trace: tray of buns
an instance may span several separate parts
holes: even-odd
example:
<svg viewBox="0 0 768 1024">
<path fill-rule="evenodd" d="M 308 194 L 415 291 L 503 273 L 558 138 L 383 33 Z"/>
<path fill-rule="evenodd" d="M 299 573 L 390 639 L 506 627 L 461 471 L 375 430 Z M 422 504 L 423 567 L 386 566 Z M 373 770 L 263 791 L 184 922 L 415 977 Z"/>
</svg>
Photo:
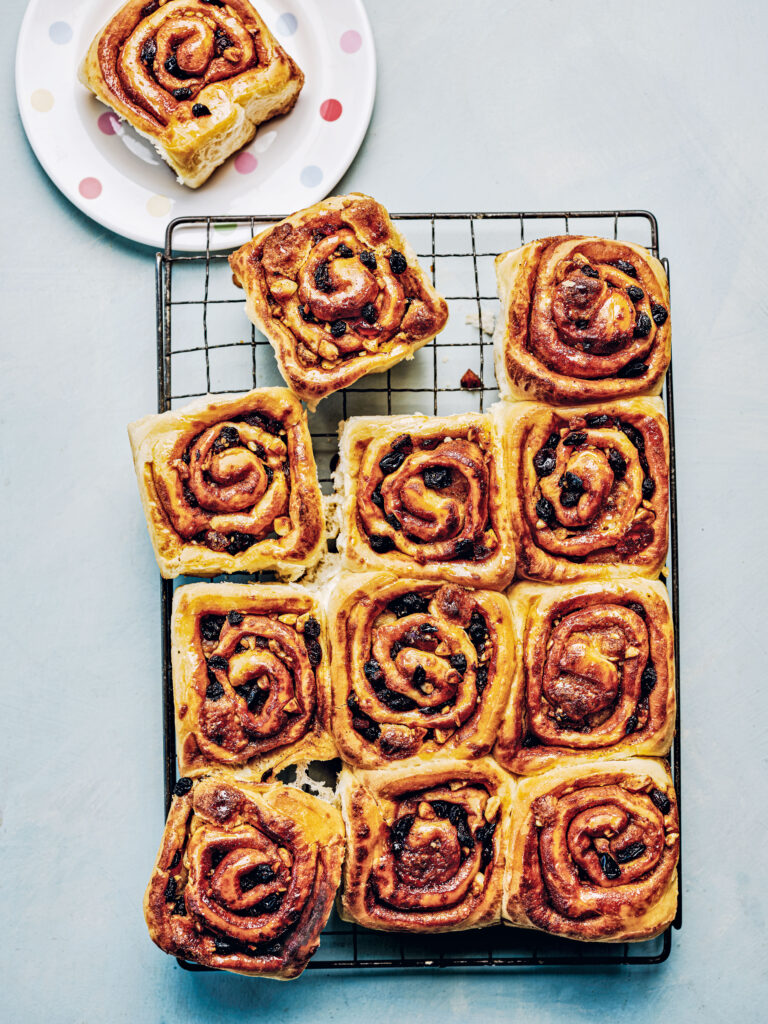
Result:
<svg viewBox="0 0 768 1024">
<path fill-rule="evenodd" d="M 390 214 L 371 198 L 355 194 L 325 201 L 289 217 L 187 218 L 172 222 L 157 263 L 158 412 L 129 427 L 139 487 L 162 577 L 164 759 L 167 823 L 144 904 L 151 937 L 187 970 L 223 969 L 256 976 L 291 978 L 308 969 L 648 965 L 666 960 L 681 922 L 679 665 L 677 537 L 668 265 L 659 258 L 657 219 L 646 211 Z M 208 238 L 206 251 L 191 255 L 179 240 L 189 230 Z M 221 250 L 227 231 L 240 247 Z"/>
</svg>

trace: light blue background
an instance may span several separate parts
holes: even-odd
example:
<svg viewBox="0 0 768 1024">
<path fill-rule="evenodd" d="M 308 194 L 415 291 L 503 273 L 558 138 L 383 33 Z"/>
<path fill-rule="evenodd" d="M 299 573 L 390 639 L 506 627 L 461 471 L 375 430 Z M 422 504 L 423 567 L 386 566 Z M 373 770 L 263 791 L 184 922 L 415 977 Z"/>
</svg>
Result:
<svg viewBox="0 0 768 1024">
<path fill-rule="evenodd" d="M 681 535 L 685 884 L 685 924 L 668 963 L 656 969 L 333 976 L 310 972 L 291 986 L 220 975 L 187 975 L 149 943 L 140 903 L 163 823 L 157 575 L 138 502 L 125 432 L 126 422 L 156 408 L 153 256 L 99 229 L 64 200 L 41 171 L 23 137 L 12 89 L 14 46 L 24 0 L 9 0 L 4 9 L 2 136 L 4 147 L 2 418 L 3 663 L 0 905 L 3 913 L 0 1018 L 13 1022 L 454 1021 L 743 1021 L 766 1019 L 765 873 L 766 853 L 766 492 L 768 323 L 766 127 L 768 5 L 756 2 L 549 0 L 525 3 L 389 0 L 369 2 L 380 62 L 379 94 L 369 135 L 341 187 L 368 190 L 392 209 L 519 209 L 648 207 L 660 217 L 662 251 L 672 261 Z"/>
</svg>

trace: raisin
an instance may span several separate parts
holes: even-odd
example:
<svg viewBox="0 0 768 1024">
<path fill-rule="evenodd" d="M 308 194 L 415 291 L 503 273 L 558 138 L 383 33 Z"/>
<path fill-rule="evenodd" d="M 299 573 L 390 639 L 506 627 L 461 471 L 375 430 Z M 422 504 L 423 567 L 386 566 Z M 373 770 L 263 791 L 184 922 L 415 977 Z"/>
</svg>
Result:
<svg viewBox="0 0 768 1024">
<path fill-rule="evenodd" d="M 377 692 L 378 699 L 393 711 L 406 712 L 414 710 L 417 706 L 415 702 L 410 698 L 398 692 L 385 688 Z"/>
<path fill-rule="evenodd" d="M 631 601 L 627 603 L 627 607 L 640 616 L 640 617 L 645 618 L 646 613 L 643 605 L 638 602 L 631 602 Z"/>
<path fill-rule="evenodd" d="M 450 486 L 453 480 L 451 471 L 448 467 L 437 466 L 428 468 L 422 474 L 425 485 L 430 489 L 435 490 L 441 490 Z"/>
<path fill-rule="evenodd" d="M 305 622 L 304 631 L 304 636 L 315 639 L 319 637 L 321 632 L 321 627 L 319 622 L 314 618 L 310 616 Z"/>
<path fill-rule="evenodd" d="M 653 788 L 650 793 L 650 797 L 655 806 L 665 815 L 669 813 L 671 809 L 671 804 L 666 794 L 662 791 L 656 788 Z"/>
<path fill-rule="evenodd" d="M 420 594 L 413 592 L 408 592 L 395 599 L 389 603 L 388 608 L 391 611 L 399 618 L 410 614 L 425 613 L 428 609 L 428 599 Z"/>
<path fill-rule="evenodd" d="M 655 481 L 650 477 L 644 477 L 642 484 L 642 497 L 647 500 L 650 500 L 654 495 L 656 487 Z"/>
<path fill-rule="evenodd" d="M 141 18 L 147 18 L 158 9 L 160 5 L 159 0 L 151 0 L 141 9 Z"/>
<path fill-rule="evenodd" d="M 630 441 L 639 451 L 643 451 L 645 447 L 645 441 L 641 432 L 629 423 L 623 422 L 620 425 L 621 429 Z"/>
<path fill-rule="evenodd" d="M 391 451 L 402 452 L 407 455 L 413 454 L 413 444 L 411 436 L 408 434 L 403 434 L 396 438 L 391 447 Z"/>
<path fill-rule="evenodd" d="M 227 49 L 233 45 L 233 41 L 221 29 L 217 29 L 215 33 L 215 43 L 218 54 L 220 55 Z"/>
<path fill-rule="evenodd" d="M 668 311 L 664 306 L 656 303 L 651 303 L 651 313 L 654 323 L 658 326 L 662 326 L 668 318 Z"/>
<path fill-rule="evenodd" d="M 224 689 L 222 684 L 217 680 L 216 680 L 209 683 L 206 689 L 206 698 L 215 701 L 219 700 L 224 694 Z"/>
<path fill-rule="evenodd" d="M 390 828 L 390 842 L 394 856 L 398 857 L 402 855 L 406 839 L 415 819 L 414 814 L 408 814 L 396 820 Z"/>
<path fill-rule="evenodd" d="M 278 892 L 270 894 L 250 911 L 252 916 L 259 916 L 264 913 L 274 913 L 281 907 L 284 897 L 283 893 Z"/>
<path fill-rule="evenodd" d="M 646 313 L 642 313 L 637 317 L 633 335 L 635 338 L 644 338 L 649 335 L 652 325 L 651 319 Z"/>
<path fill-rule="evenodd" d="M 367 679 L 372 685 L 383 684 L 384 679 L 384 675 L 380 665 L 375 659 L 371 659 L 364 664 L 364 673 Z"/>
<path fill-rule="evenodd" d="M 536 745 L 536 739 L 534 735 L 530 733 L 526 733 L 522 741 L 522 746 L 527 749 Z"/>
<path fill-rule="evenodd" d="M 373 504 L 382 509 L 383 509 L 384 505 L 383 498 L 381 492 L 381 486 L 379 483 L 371 494 L 371 500 Z"/>
<path fill-rule="evenodd" d="M 388 258 L 392 272 L 397 275 L 404 273 L 407 269 L 407 261 L 401 252 L 393 249 Z"/>
<path fill-rule="evenodd" d="M 601 428 L 607 426 L 610 422 L 610 417 L 604 414 L 591 414 L 586 417 L 586 425 L 591 428 Z"/>
<path fill-rule="evenodd" d="M 378 317 L 377 309 L 374 304 L 369 302 L 362 307 L 361 313 L 361 317 L 367 324 L 371 324 L 375 323 Z"/>
<path fill-rule="evenodd" d="M 589 265 L 583 265 L 579 268 L 583 274 L 591 278 L 599 278 L 599 271 L 591 266 Z"/>
<path fill-rule="evenodd" d="M 402 530 L 401 523 L 394 514 L 387 514 L 385 517 L 385 521 L 396 531 Z"/>
<path fill-rule="evenodd" d="M 548 439 L 544 447 L 549 448 L 556 449 L 561 440 L 559 432 L 553 432 Z"/>
<path fill-rule="evenodd" d="M 256 543 L 256 538 L 250 535 L 239 532 L 234 532 L 228 537 L 227 552 L 233 555 L 241 553 L 249 548 Z"/>
<path fill-rule="evenodd" d="M 208 661 L 208 665 L 210 669 L 226 671 L 228 668 L 228 664 L 227 659 L 219 655 L 213 655 Z"/>
<path fill-rule="evenodd" d="M 462 675 L 466 672 L 467 666 L 467 660 L 465 655 L 458 653 L 460 654 L 450 655 L 449 662 L 451 667 L 457 671 Z"/>
<path fill-rule="evenodd" d="M 388 537 L 381 537 L 377 534 L 375 534 L 370 539 L 371 547 L 376 553 L 378 555 L 384 555 L 394 547 L 394 542 Z"/>
<path fill-rule="evenodd" d="M 551 525 L 556 519 L 554 506 L 552 504 L 547 498 L 542 497 L 537 500 L 535 508 L 537 516 L 545 522 Z"/>
<path fill-rule="evenodd" d="M 609 449 L 608 454 L 608 462 L 616 480 L 620 480 L 624 478 L 627 469 L 627 465 L 625 460 L 621 453 L 614 449 Z"/>
<path fill-rule="evenodd" d="M 486 622 L 483 616 L 475 609 L 472 613 L 469 625 L 466 631 L 476 649 L 479 649 L 485 643 L 488 633 Z"/>
<path fill-rule="evenodd" d="M 381 730 L 379 725 L 366 717 L 365 719 L 361 718 L 353 718 L 353 728 L 369 742 L 373 743 L 379 738 Z"/>
<path fill-rule="evenodd" d="M 609 879 L 615 879 L 620 877 L 621 873 L 620 867 L 614 859 L 608 853 L 599 854 L 599 862 L 604 875 Z"/>
<path fill-rule="evenodd" d="M 641 301 L 644 297 L 644 293 L 642 289 L 637 286 L 633 285 L 627 288 L 627 293 L 632 302 L 635 303 Z"/>
<path fill-rule="evenodd" d="M 184 87 L 172 90 L 172 94 L 174 98 L 180 101 L 186 100 L 190 98 L 192 94 L 191 88 L 187 87 Z"/>
<path fill-rule="evenodd" d="M 186 795 L 191 789 L 194 781 L 188 777 L 181 777 L 176 783 L 173 790 L 173 795 L 178 796 Z"/>
<path fill-rule="evenodd" d="M 150 68 L 153 66 L 157 51 L 157 45 L 155 39 L 151 39 L 146 42 L 142 48 L 140 58 L 145 65 Z"/>
<path fill-rule="evenodd" d="M 244 617 L 243 613 L 235 611 L 230 611 L 227 615 L 227 619 L 228 623 L 232 626 L 237 626 L 242 622 Z"/>
<path fill-rule="evenodd" d="M 268 691 L 260 688 L 255 680 L 254 680 L 235 688 L 236 694 L 244 700 L 249 712 L 254 715 L 257 715 L 265 703 L 268 696 Z"/>
<path fill-rule="evenodd" d="M 182 454 L 182 460 L 186 465 L 190 465 L 191 457 L 188 449 Z"/>
<path fill-rule="evenodd" d="M 547 448 L 543 448 L 536 453 L 533 459 L 533 465 L 538 477 L 545 477 L 551 475 L 555 468 L 556 464 L 556 457 L 553 451 Z"/>
<path fill-rule="evenodd" d="M 214 945 L 216 953 L 222 955 L 226 955 L 237 951 L 238 948 L 236 944 L 231 941 L 218 936 L 214 936 Z"/>
<path fill-rule="evenodd" d="M 419 689 L 426 683 L 426 670 L 419 664 L 414 671 L 412 678 L 412 685 Z"/>
<path fill-rule="evenodd" d="M 164 892 L 164 898 L 166 902 L 174 902 L 176 898 L 176 879 L 172 877 L 169 879 Z"/>
<path fill-rule="evenodd" d="M 577 506 L 581 496 L 581 492 L 577 492 L 565 490 L 561 492 L 560 499 L 560 503 L 563 508 L 571 508 Z"/>
<path fill-rule="evenodd" d="M 181 853 L 178 849 L 174 854 L 170 864 L 171 869 L 177 867 L 180 862 L 181 858 Z"/>
<path fill-rule="evenodd" d="M 251 890 L 260 884 L 267 884 L 275 878 L 275 873 L 271 866 L 267 864 L 261 864 L 245 874 L 240 876 L 240 885 L 241 891 L 246 892 Z"/>
<path fill-rule="evenodd" d="M 638 723 L 638 718 L 636 714 L 631 714 L 627 721 L 625 730 L 625 734 L 628 735 L 632 733 L 637 729 Z"/>
<path fill-rule="evenodd" d="M 622 864 L 627 863 L 638 858 L 645 852 L 646 848 L 645 844 L 638 842 L 634 842 L 624 849 L 616 852 L 616 860 Z"/>
<path fill-rule="evenodd" d="M 654 537 L 654 532 L 652 528 L 646 524 L 641 523 L 631 529 L 616 545 L 615 551 L 622 557 L 633 556 L 648 546 L 652 541 Z"/>
<path fill-rule="evenodd" d="M 353 250 L 347 245 L 342 243 L 336 248 L 335 255 L 340 258 L 346 258 L 344 259 L 352 258 L 354 254 Z"/>
<path fill-rule="evenodd" d="M 245 422 L 250 425 L 265 430 L 268 434 L 277 435 L 282 432 L 282 425 L 280 421 L 264 413 L 252 413 L 244 417 Z"/>
<path fill-rule="evenodd" d="M 315 668 L 319 666 L 322 660 L 322 648 L 316 639 L 305 636 L 305 646 L 307 651 L 308 659 L 312 668 Z"/>
<path fill-rule="evenodd" d="M 209 108 L 204 104 L 197 103 L 193 105 L 192 110 L 193 116 L 197 117 L 210 116 L 211 112 Z"/>
<path fill-rule="evenodd" d="M 587 440 L 587 435 L 583 432 L 571 432 L 563 438 L 563 443 L 565 446 L 572 447 L 578 446 L 584 444 Z"/>
<path fill-rule="evenodd" d="M 200 632 L 203 639 L 209 642 L 214 642 L 218 640 L 222 628 L 225 620 L 224 616 L 216 615 L 205 615 L 200 620 Z"/>
<path fill-rule="evenodd" d="M 165 61 L 164 66 L 167 72 L 175 78 L 183 80 L 195 76 L 189 74 L 179 66 L 175 54 L 173 54 Z"/>
<path fill-rule="evenodd" d="M 481 864 L 484 869 L 493 858 L 494 849 L 493 846 L 493 838 L 497 822 L 489 822 L 477 829 L 475 837 L 482 845 Z"/>
<path fill-rule="evenodd" d="M 213 869 L 217 868 L 223 859 L 225 855 L 225 851 L 221 849 L 215 849 L 211 855 L 211 865 Z"/>
<path fill-rule="evenodd" d="M 371 251 L 364 251 L 359 254 L 359 260 L 366 268 L 372 271 L 377 268 L 377 263 L 375 254 Z"/>
<path fill-rule="evenodd" d="M 479 666 L 476 672 L 476 688 L 478 693 L 481 695 L 487 685 L 488 679 L 488 664 Z"/>
<path fill-rule="evenodd" d="M 322 261 L 315 271 L 314 276 L 315 285 L 319 291 L 326 293 L 332 291 L 332 286 L 329 275 L 329 267 L 327 261 Z"/>
<path fill-rule="evenodd" d="M 171 912 L 171 916 L 186 916 L 186 904 L 183 896 L 180 896 L 176 901 Z"/>
<path fill-rule="evenodd" d="M 332 322 L 330 329 L 331 335 L 335 338 L 341 337 L 346 333 L 347 329 L 346 321 L 340 319 Z"/>
<path fill-rule="evenodd" d="M 643 670 L 641 677 L 641 688 L 642 696 L 646 697 L 651 693 L 655 686 L 658 678 L 656 669 L 652 664 L 648 664 Z"/>
<path fill-rule="evenodd" d="M 239 432 L 236 428 L 229 426 L 225 426 L 221 431 L 213 443 L 212 449 L 215 453 L 241 444 L 241 440 Z"/>
<path fill-rule="evenodd" d="M 311 323 L 318 323 L 315 317 L 312 313 L 309 304 L 304 305 L 299 303 L 299 312 L 304 322 Z"/>
<path fill-rule="evenodd" d="M 577 329 L 582 330 L 589 328 L 589 319 L 579 318 L 575 320 L 575 325 Z"/>
<path fill-rule="evenodd" d="M 379 461 L 379 467 L 386 476 L 398 470 L 405 460 L 406 455 L 403 451 L 391 451 Z"/>
<path fill-rule="evenodd" d="M 584 486 L 582 480 L 577 474 L 567 471 L 561 479 L 560 484 L 561 487 L 568 491 L 572 491 L 580 494 L 584 492 Z"/>
<path fill-rule="evenodd" d="M 474 543 L 471 539 L 463 538 L 456 542 L 454 550 L 454 557 L 467 560 L 474 560 Z"/>
<path fill-rule="evenodd" d="M 469 390 L 476 390 L 481 389 L 483 385 L 481 379 L 472 369 L 468 368 L 462 376 L 460 380 L 460 385 L 462 389 Z"/>
<path fill-rule="evenodd" d="M 614 265 L 621 271 L 628 276 L 637 279 L 637 272 L 634 266 L 626 260 L 617 260 Z"/>
<path fill-rule="evenodd" d="M 391 646 L 390 651 L 390 658 L 395 659 L 397 655 L 406 645 L 406 644 L 398 640 Z"/>
</svg>

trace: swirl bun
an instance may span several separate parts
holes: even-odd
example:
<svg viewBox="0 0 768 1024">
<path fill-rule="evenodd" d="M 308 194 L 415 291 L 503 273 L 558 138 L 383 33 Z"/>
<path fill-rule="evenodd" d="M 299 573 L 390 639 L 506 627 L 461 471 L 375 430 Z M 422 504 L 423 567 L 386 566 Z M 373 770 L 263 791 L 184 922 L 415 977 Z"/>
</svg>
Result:
<svg viewBox="0 0 768 1024">
<path fill-rule="evenodd" d="M 257 125 L 292 108 L 304 83 L 303 73 L 274 38 L 248 0 L 151 0 L 128 0 L 94 39 L 80 71 L 81 80 L 104 102 L 153 143 L 158 151 L 176 172 L 181 183 L 196 189 L 219 165 L 254 136 Z"/>
<path fill-rule="evenodd" d="M 669 287 L 663 265 L 641 246 L 594 237 L 561 236 L 537 240 L 496 258 L 497 283 L 502 305 L 494 340 L 496 373 L 503 399 L 532 398 L 551 403 L 578 403 L 660 392 L 670 357 Z"/>
<path fill-rule="evenodd" d="M 667 755 L 674 734 L 675 700 L 672 623 L 667 592 L 661 584 L 638 579 L 557 586 L 518 584 L 509 591 L 513 618 L 522 642 L 522 673 L 516 677 L 494 755 L 505 768 L 519 774 L 535 773 L 569 761 L 644 754 Z"/>
<path fill-rule="evenodd" d="M 185 573 L 206 576 L 224 572 L 254 572 L 267 567 L 295 577 L 319 560 L 325 547 L 322 505 L 305 411 L 287 389 L 266 388 L 224 400 L 206 396 L 181 409 L 146 417 L 128 426 L 139 486 L 157 559 L 165 579 Z"/>
<path fill-rule="evenodd" d="M 299 586 L 216 584 L 200 583 L 177 588 L 174 598 L 171 632 L 173 673 L 179 770 L 186 775 L 194 775 L 216 766 L 247 766 L 262 775 L 267 768 L 315 758 L 328 759 L 335 757 L 335 746 L 321 728 L 319 703 L 325 690 L 328 663 L 323 615 L 318 602 Z"/>
<path fill-rule="evenodd" d="M 340 473 L 343 486 L 343 524 L 339 545 L 344 554 L 345 569 L 386 569 L 396 574 L 429 579 L 443 579 L 476 587 L 504 588 L 514 573 L 513 543 L 502 489 L 503 453 L 491 418 L 480 413 L 445 417 L 359 417 L 348 420 L 342 431 Z"/>
<path fill-rule="evenodd" d="M 490 925 L 499 920 L 510 789 L 509 782 L 491 760 L 481 759 L 470 762 L 435 760 L 428 764 L 376 771 L 343 771 L 340 783 L 341 805 L 347 833 L 347 853 L 340 912 L 343 918 L 377 930 L 423 932 L 451 931 Z"/>
<path fill-rule="evenodd" d="M 511 519 L 517 539 L 518 575 L 548 582 L 632 575 L 657 576 L 665 560 L 668 542 L 669 453 L 668 430 L 660 399 L 634 399 L 590 407 L 556 408 L 530 403 L 499 403 L 491 410 L 506 448 Z"/>
<path fill-rule="evenodd" d="M 517 659 L 507 599 L 498 593 L 465 589 L 454 584 L 413 580 L 399 580 L 387 574 L 356 574 L 340 578 L 329 600 L 329 623 L 333 652 L 329 698 L 324 702 L 329 714 L 329 726 L 345 760 L 366 768 L 386 767 L 413 756 L 423 759 L 434 757 L 474 758 L 489 753 L 496 736 Z"/>
<path fill-rule="evenodd" d="M 515 823 L 505 873 L 503 918 L 507 924 L 540 929 L 569 938 L 594 941 L 640 941 L 658 936 L 675 918 L 677 899 L 677 865 L 679 857 L 679 824 L 676 799 L 669 771 L 662 760 L 636 758 L 623 761 L 605 761 L 588 766 L 561 766 L 534 778 L 523 780 L 515 790 L 512 813 Z"/>
<path fill-rule="evenodd" d="M 219 773 L 196 781 L 183 779 L 178 783 L 155 866 L 144 898 L 145 917 L 152 940 L 168 954 L 220 969 L 275 978 L 297 978 L 319 945 L 319 935 L 329 916 L 340 878 L 344 847 L 344 829 L 339 813 L 325 802 L 299 790 L 277 783 L 253 785 Z"/>
<path fill-rule="evenodd" d="M 314 408 L 323 397 L 358 380 L 363 374 L 382 371 L 409 357 L 444 328 L 448 315 L 447 306 L 428 281 L 406 239 L 397 231 L 384 207 L 365 195 L 354 193 L 348 196 L 334 197 L 299 212 L 263 232 L 229 257 L 235 282 L 246 290 L 246 313 L 273 345 L 281 374 L 292 391 Z"/>
</svg>

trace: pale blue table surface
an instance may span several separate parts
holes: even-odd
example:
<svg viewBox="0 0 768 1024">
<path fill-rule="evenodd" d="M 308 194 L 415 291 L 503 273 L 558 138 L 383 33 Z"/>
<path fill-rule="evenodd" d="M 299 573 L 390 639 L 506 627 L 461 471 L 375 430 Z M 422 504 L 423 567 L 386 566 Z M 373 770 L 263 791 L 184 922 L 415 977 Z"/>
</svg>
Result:
<svg viewBox="0 0 768 1024">
<path fill-rule="evenodd" d="M 184 972 L 150 943 L 140 904 L 163 824 L 157 574 L 139 505 L 125 433 L 126 422 L 156 408 L 153 255 L 100 229 L 63 199 L 36 163 L 17 119 L 12 78 L 16 33 L 25 3 L 5 4 L 5 65 L 2 366 L 3 724 L 0 833 L 2 932 L 0 1019 L 10 1022 L 456 1021 L 759 1021 L 766 1014 L 766 527 L 768 336 L 767 5 L 756 2 L 498 2 L 370 0 L 380 68 L 377 102 L 367 140 L 339 188 L 368 190 L 392 209 L 528 209 L 645 207 L 659 216 L 662 251 L 672 262 L 681 537 L 685 920 L 668 963 L 656 968 L 338 976 L 311 971 L 293 985 Z"/>
</svg>

